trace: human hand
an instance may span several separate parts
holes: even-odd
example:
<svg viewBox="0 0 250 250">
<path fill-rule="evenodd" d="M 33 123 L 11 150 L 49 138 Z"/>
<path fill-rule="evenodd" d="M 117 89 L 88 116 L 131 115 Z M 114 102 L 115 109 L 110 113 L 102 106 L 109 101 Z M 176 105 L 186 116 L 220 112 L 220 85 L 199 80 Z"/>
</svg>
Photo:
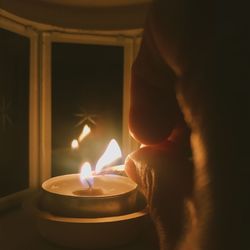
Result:
<svg viewBox="0 0 250 250">
<path fill-rule="evenodd" d="M 193 170 L 191 161 L 184 154 L 180 154 L 175 143 L 168 141 L 161 145 L 153 146 L 146 146 L 141 148 L 128 156 L 126 164 L 126 172 L 134 181 L 138 183 L 139 188 L 146 198 L 148 203 L 149 211 L 156 225 L 156 229 L 159 231 L 161 249 L 174 249 L 183 237 L 187 223 L 187 211 L 186 204 L 192 195 L 192 170 Z"/>
<path fill-rule="evenodd" d="M 138 183 L 148 202 L 150 213 L 158 230 L 161 248 L 174 249 L 184 235 L 184 229 L 187 225 L 186 210 L 185 204 L 192 194 L 192 165 L 190 161 L 189 130 L 185 123 L 176 99 L 175 88 L 175 78 L 174 74 L 169 67 L 163 63 L 157 54 L 150 38 L 145 35 L 139 56 L 133 66 L 132 84 L 130 117 L 129 124 L 130 130 L 134 137 L 141 143 L 147 145 L 141 148 L 137 151 L 129 155 L 126 162 L 126 171 L 129 176 Z"/>
<path fill-rule="evenodd" d="M 249 164 L 249 153 L 250 127 L 249 92 L 245 90 L 249 84 L 249 60 L 250 56 L 249 43 L 249 18 L 246 5 L 242 0 L 238 5 L 220 2 L 187 0 L 165 1 L 156 0 L 146 24 L 142 45 L 132 71 L 131 106 L 129 126 L 134 138 L 147 146 L 130 155 L 127 164 L 127 173 L 138 182 L 147 198 L 162 241 L 162 248 L 174 249 L 180 243 L 179 239 L 184 237 L 181 230 L 188 227 L 181 220 L 185 207 L 182 202 L 188 199 L 193 185 L 194 189 L 196 220 L 197 225 L 193 226 L 195 240 L 179 249 L 214 249 L 250 249 L 246 226 L 250 220 L 249 213 L 249 175 L 245 169 Z M 185 121 L 191 131 L 191 142 L 195 176 L 193 181 L 192 174 L 184 174 L 187 168 L 192 170 L 187 160 L 186 148 L 188 137 L 185 132 Z M 178 192 L 174 198 L 174 189 Z M 227 218 L 233 218 L 232 222 Z M 181 183 L 186 183 L 183 187 Z"/>
<path fill-rule="evenodd" d="M 126 170 L 129 176 L 138 183 L 148 202 L 150 212 L 155 222 L 159 232 L 162 248 L 174 249 L 184 235 L 189 219 L 187 213 L 186 202 L 191 199 L 193 184 L 193 168 L 191 160 L 190 162 L 189 132 L 186 124 L 176 96 L 176 86 L 181 78 L 181 72 L 185 71 L 187 63 L 186 53 L 180 54 L 185 44 L 175 43 L 180 37 L 172 35 L 173 30 L 168 25 L 168 29 L 172 32 L 161 32 L 162 26 L 157 24 L 158 20 L 152 16 L 150 16 L 145 30 L 140 52 L 133 66 L 132 73 L 131 105 L 129 126 L 132 134 L 139 142 L 148 146 L 139 149 L 129 156 L 126 163 Z M 178 25 L 175 19 L 171 24 Z M 180 60 L 181 55 L 185 60 Z M 178 27 L 171 27 L 177 30 Z M 185 42 L 189 45 L 189 40 Z"/>
</svg>

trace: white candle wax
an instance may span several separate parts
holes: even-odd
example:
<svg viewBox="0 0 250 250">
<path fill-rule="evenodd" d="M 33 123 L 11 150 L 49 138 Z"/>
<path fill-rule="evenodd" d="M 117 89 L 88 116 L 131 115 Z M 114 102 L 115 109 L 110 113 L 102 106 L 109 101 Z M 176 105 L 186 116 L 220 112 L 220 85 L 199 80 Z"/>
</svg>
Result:
<svg viewBox="0 0 250 250">
<path fill-rule="evenodd" d="M 101 190 L 103 193 L 95 196 L 103 197 L 119 195 L 129 192 L 135 189 L 137 185 L 133 181 L 128 178 L 123 176 L 113 175 L 97 175 L 93 177 L 93 183 L 92 188 Z M 53 193 L 61 195 L 70 196 L 78 196 L 73 192 L 80 190 L 88 190 L 89 188 L 81 183 L 80 178 L 80 174 L 71 174 L 69 175 L 64 175 L 55 177 L 50 179 L 46 181 L 42 184 L 42 188 L 47 191 Z"/>
</svg>

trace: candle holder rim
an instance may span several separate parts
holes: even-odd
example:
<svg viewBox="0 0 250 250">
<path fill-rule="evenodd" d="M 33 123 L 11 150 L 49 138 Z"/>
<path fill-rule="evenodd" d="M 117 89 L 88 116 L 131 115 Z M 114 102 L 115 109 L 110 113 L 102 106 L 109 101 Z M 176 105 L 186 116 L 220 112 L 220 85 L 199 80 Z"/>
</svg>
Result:
<svg viewBox="0 0 250 250">
<path fill-rule="evenodd" d="M 82 198 L 86 200 L 93 200 L 97 199 L 99 200 L 104 199 L 105 201 L 108 197 L 110 199 L 115 198 L 119 198 L 120 196 L 124 197 L 124 198 L 128 196 L 132 193 L 136 191 L 138 187 L 136 186 L 134 189 L 127 192 L 125 192 L 113 195 L 97 195 L 93 196 L 83 195 L 77 195 L 71 194 L 73 195 L 67 194 L 61 194 L 48 191 L 44 189 L 43 190 L 43 191 L 53 195 L 54 196 L 69 198 L 74 199 L 80 199 Z"/>
<path fill-rule="evenodd" d="M 131 193 L 136 191 L 138 187 L 138 185 L 130 179 L 127 177 L 122 176 L 113 174 L 107 174 L 104 176 L 118 176 L 118 178 L 128 178 L 134 186 L 131 190 L 127 191 L 124 191 L 120 193 L 111 195 L 107 194 L 95 195 L 96 196 L 83 195 L 67 194 L 61 194 L 56 192 L 52 192 L 52 191 L 45 187 L 48 183 L 56 180 L 56 179 L 60 179 L 64 176 L 73 176 L 71 177 L 78 175 L 78 176 L 81 175 L 77 173 L 75 174 L 70 174 L 57 176 L 50 178 L 43 182 L 41 186 L 42 190 L 50 194 L 60 197 L 67 197 L 73 199 L 78 199 L 80 198 L 93 200 L 96 199 L 105 199 L 109 198 L 112 199 L 112 197 L 116 198 L 120 196 L 121 196 L 125 197 L 130 195 Z"/>
</svg>

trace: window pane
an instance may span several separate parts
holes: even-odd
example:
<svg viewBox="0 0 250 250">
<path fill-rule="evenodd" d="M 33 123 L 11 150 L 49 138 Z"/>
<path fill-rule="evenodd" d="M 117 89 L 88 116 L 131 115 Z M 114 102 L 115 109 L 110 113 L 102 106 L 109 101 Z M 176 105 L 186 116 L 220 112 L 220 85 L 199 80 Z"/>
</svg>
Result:
<svg viewBox="0 0 250 250">
<path fill-rule="evenodd" d="M 83 162 L 88 161 L 94 166 L 97 160 L 104 151 L 107 145 L 112 138 L 116 139 L 121 146 L 122 134 L 122 104 L 123 82 L 123 47 L 90 45 L 63 43 L 53 43 L 52 48 L 52 155 L 52 176 L 63 174 L 78 172 Z M 73 139 L 78 140 L 85 124 L 92 128 L 92 133 L 79 143 L 79 149 L 72 150 L 71 143 Z"/>
<path fill-rule="evenodd" d="M 28 144 L 28 139 L 29 103 L 29 51 L 30 43 L 28 38 L 0 28 L 0 112 L 0 197 L 25 189 L 29 186 L 29 159 L 28 155 L 29 151 Z"/>
</svg>

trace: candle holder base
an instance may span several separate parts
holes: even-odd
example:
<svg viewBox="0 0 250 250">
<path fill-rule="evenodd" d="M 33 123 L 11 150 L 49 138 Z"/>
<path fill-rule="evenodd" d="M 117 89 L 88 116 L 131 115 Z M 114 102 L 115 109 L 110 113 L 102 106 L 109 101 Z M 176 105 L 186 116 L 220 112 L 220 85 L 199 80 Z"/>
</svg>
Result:
<svg viewBox="0 0 250 250">
<path fill-rule="evenodd" d="M 115 247 L 127 244 L 137 239 L 143 232 L 149 222 L 149 217 L 147 211 L 146 204 L 143 196 L 139 193 L 137 200 L 137 208 L 135 212 L 123 215 L 97 218 L 78 218 L 57 216 L 46 211 L 41 210 L 39 206 L 39 195 L 34 196 L 24 202 L 24 209 L 36 219 L 38 229 L 43 238 L 63 247 L 77 248 L 86 249 L 107 248 Z"/>
</svg>

